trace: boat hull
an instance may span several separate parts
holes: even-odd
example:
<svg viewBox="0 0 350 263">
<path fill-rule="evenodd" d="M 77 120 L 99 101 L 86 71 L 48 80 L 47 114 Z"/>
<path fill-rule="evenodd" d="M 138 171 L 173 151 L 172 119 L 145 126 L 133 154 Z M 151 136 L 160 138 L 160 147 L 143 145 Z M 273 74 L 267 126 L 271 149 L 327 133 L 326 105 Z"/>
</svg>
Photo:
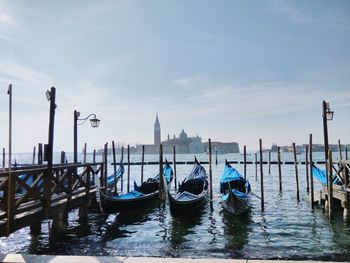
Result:
<svg viewBox="0 0 350 263">
<path fill-rule="evenodd" d="M 250 205 L 250 196 L 248 195 L 244 198 L 237 197 L 233 193 L 229 198 L 228 200 L 222 200 L 222 206 L 225 210 L 234 215 L 238 215 L 243 213 L 249 209 Z"/>
<path fill-rule="evenodd" d="M 206 204 L 207 196 L 207 191 L 205 191 L 196 198 L 191 199 L 187 200 L 180 200 L 175 198 L 169 193 L 168 193 L 170 208 L 172 212 L 187 211 L 191 209 L 195 209 L 201 207 L 205 202 Z"/>
</svg>

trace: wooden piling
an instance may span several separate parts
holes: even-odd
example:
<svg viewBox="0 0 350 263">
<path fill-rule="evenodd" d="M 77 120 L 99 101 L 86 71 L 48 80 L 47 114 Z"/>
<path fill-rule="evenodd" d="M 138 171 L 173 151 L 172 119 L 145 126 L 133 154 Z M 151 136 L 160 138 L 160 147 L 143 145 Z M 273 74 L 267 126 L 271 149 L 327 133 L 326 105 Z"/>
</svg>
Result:
<svg viewBox="0 0 350 263">
<path fill-rule="evenodd" d="M 245 144 L 243 150 L 244 148 L 244 179 L 246 179 L 246 146 Z"/>
<path fill-rule="evenodd" d="M 174 173 L 174 177 L 175 191 L 177 190 L 177 179 L 176 164 L 176 148 L 174 144 L 173 149 L 173 163 Z"/>
<path fill-rule="evenodd" d="M 93 163 L 97 162 L 96 161 L 96 149 L 94 149 L 93 154 Z"/>
<path fill-rule="evenodd" d="M 104 164 L 105 168 L 104 172 L 104 176 L 103 180 L 104 184 L 103 184 L 107 192 L 107 185 L 108 169 L 108 143 L 106 143 L 104 149 Z"/>
<path fill-rule="evenodd" d="M 328 170 L 328 201 L 329 213 L 329 217 L 330 219 L 333 215 L 333 188 L 332 171 L 332 150 L 328 150 L 328 166 L 327 164 Z"/>
<path fill-rule="evenodd" d="M 217 166 L 218 162 L 218 153 L 216 147 L 215 149 L 215 163 Z"/>
<path fill-rule="evenodd" d="M 305 165 L 306 179 L 307 187 L 306 185 L 307 194 L 309 194 L 309 166 L 308 162 L 309 164 L 308 157 L 308 149 L 309 149 L 308 145 L 306 145 L 305 150 Z"/>
<path fill-rule="evenodd" d="M 131 191 L 130 190 L 130 147 L 131 146 L 127 145 L 127 153 L 128 165 L 127 180 L 127 192 Z"/>
<path fill-rule="evenodd" d="M 35 163 L 36 151 L 36 146 L 33 147 L 32 161 L 32 165 L 36 164 Z"/>
<path fill-rule="evenodd" d="M 44 144 L 40 143 L 38 145 L 38 163 L 39 165 L 43 164 L 43 145 Z"/>
<path fill-rule="evenodd" d="M 268 154 L 269 161 L 268 159 L 269 170 L 269 174 L 271 174 L 271 151 L 269 151 L 269 156 Z"/>
<path fill-rule="evenodd" d="M 210 194 L 210 202 L 211 210 L 213 210 L 213 205 L 212 201 L 213 199 L 212 182 L 212 152 L 211 139 L 208 139 L 209 155 L 209 178 Z"/>
<path fill-rule="evenodd" d="M 114 193 L 117 194 L 117 173 L 116 160 L 115 143 L 113 139 L 112 143 L 112 147 L 113 159 L 113 164 L 114 176 L 113 174 L 114 178 L 114 185 L 113 183 L 114 189 Z"/>
<path fill-rule="evenodd" d="M 63 151 L 61 151 L 60 159 L 60 163 L 63 164 L 65 163 L 66 157 L 66 153 Z"/>
<path fill-rule="evenodd" d="M 340 140 L 338 138 L 338 159 L 341 160 L 342 160 L 342 152 Z"/>
<path fill-rule="evenodd" d="M 257 180 L 257 163 L 258 165 L 257 160 L 257 153 L 255 153 L 255 176 Z"/>
<path fill-rule="evenodd" d="M 121 165 L 123 165 L 124 157 L 124 146 L 122 146 L 121 153 Z M 124 179 L 124 175 L 122 175 L 121 178 L 121 187 L 120 185 L 121 189 L 122 194 L 123 192 Z"/>
<path fill-rule="evenodd" d="M 83 155 L 84 153 L 83 159 L 83 163 L 86 163 L 87 147 L 87 143 L 84 143 L 84 148 Z"/>
<path fill-rule="evenodd" d="M 295 143 L 293 143 L 293 147 L 294 163 L 295 171 L 296 181 L 297 195 L 297 199 L 298 203 L 300 201 L 299 188 L 298 170 L 297 164 L 298 165 L 296 152 L 296 148 Z"/>
<path fill-rule="evenodd" d="M 141 165 L 141 183 L 142 185 L 144 178 L 143 180 L 144 174 L 144 157 L 145 147 L 146 146 L 142 145 L 142 150 Z"/>
<path fill-rule="evenodd" d="M 159 189 L 159 196 L 158 196 L 160 200 L 164 201 L 166 200 L 165 185 L 163 169 L 163 146 L 161 143 L 159 146 L 159 174 L 160 178 Z"/>
<path fill-rule="evenodd" d="M 282 180 L 281 165 L 281 159 L 280 146 L 278 146 L 277 149 L 278 166 L 279 182 L 279 191 L 281 194 L 282 190 Z"/>
<path fill-rule="evenodd" d="M 264 193 L 263 176 L 263 160 L 262 143 L 262 139 L 259 139 L 260 156 L 260 173 L 261 189 L 261 210 L 264 211 Z"/>
<path fill-rule="evenodd" d="M 349 160 L 348 157 L 348 147 L 346 147 L 345 150 L 345 159 L 348 160 Z"/>
<path fill-rule="evenodd" d="M 5 148 L 3 148 L 2 161 L 2 168 L 5 168 L 5 156 L 6 158 L 5 152 Z"/>
<path fill-rule="evenodd" d="M 313 165 L 312 148 L 312 134 L 310 134 L 309 137 L 309 161 L 310 177 L 311 197 L 311 208 L 314 209 L 314 192 L 313 175 L 313 168 L 312 170 Z"/>
</svg>

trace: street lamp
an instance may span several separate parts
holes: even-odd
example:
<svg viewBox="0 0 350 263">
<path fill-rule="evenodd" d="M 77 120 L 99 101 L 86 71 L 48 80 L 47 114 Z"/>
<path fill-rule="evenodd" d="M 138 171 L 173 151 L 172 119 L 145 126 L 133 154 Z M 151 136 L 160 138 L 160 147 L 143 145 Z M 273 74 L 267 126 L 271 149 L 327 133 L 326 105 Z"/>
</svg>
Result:
<svg viewBox="0 0 350 263">
<path fill-rule="evenodd" d="M 74 163 L 77 163 L 77 126 L 80 125 L 84 124 L 89 118 L 91 126 L 91 127 L 95 128 L 99 127 L 100 120 L 96 118 L 96 114 L 93 113 L 89 115 L 85 118 L 79 118 L 81 113 L 75 110 L 74 113 Z M 80 121 L 80 123 L 77 122 Z M 91 117 L 93 118 L 90 118 Z"/>
<path fill-rule="evenodd" d="M 326 166 L 327 168 L 328 154 L 328 147 L 329 149 L 328 140 L 328 132 L 327 121 L 329 121 L 333 119 L 334 112 L 330 110 L 330 107 L 328 102 L 324 101 L 322 103 L 322 107 L 323 115 L 322 113 L 323 119 L 324 136 L 324 140 L 325 158 Z M 326 169 L 326 174 L 328 175 L 328 169 Z M 327 186 L 328 184 L 328 180 L 327 181 Z M 328 176 L 326 177 L 328 178 Z"/>
</svg>

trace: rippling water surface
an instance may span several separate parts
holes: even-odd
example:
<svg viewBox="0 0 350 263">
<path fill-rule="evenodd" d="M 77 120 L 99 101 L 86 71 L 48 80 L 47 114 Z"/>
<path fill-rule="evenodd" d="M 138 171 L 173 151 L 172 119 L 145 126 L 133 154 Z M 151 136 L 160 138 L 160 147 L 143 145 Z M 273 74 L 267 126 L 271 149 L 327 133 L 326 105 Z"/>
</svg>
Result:
<svg viewBox="0 0 350 263">
<path fill-rule="evenodd" d="M 283 192 L 279 193 L 277 165 L 271 165 L 271 174 L 268 173 L 268 164 L 264 166 L 265 211 L 261 213 L 261 203 L 257 197 L 252 196 L 250 212 L 239 216 L 231 216 L 220 207 L 218 183 L 224 167 L 224 159 L 240 161 L 244 158 L 238 154 L 218 155 L 219 165 L 213 165 L 213 187 L 214 191 L 213 212 L 208 203 L 199 210 L 189 212 L 183 215 L 171 215 L 168 203 L 158 203 L 141 210 L 117 214 L 103 215 L 97 210 L 91 210 L 88 219 L 83 221 L 79 220 L 77 209 L 69 214 L 69 226 L 67 234 L 59 238 L 49 238 L 48 221 L 42 223 L 42 233 L 36 237 L 29 236 L 29 228 L 22 229 L 6 237 L 0 238 L 0 253 L 15 253 L 93 255 L 190 257 L 198 258 L 207 257 L 223 258 L 296 259 L 308 259 L 350 261 L 350 223 L 343 223 L 341 210 L 337 212 L 333 220 L 329 220 L 322 209 L 312 211 L 306 197 L 306 188 L 305 165 L 298 165 L 301 202 L 296 201 L 296 185 L 294 165 L 282 165 Z M 251 183 L 253 192 L 260 197 L 260 170 L 255 178 L 255 165 L 247 164 L 247 176 Z M 182 180 L 190 171 L 193 165 L 177 165 L 178 182 Z M 144 170 L 145 178 L 154 176 L 159 169 L 157 165 L 147 165 Z M 140 166 L 131 166 L 131 178 L 140 181 Z M 17 155 L 17 162 L 30 161 L 30 155 Z M 177 160 L 193 160 L 193 155 L 178 155 Z M 282 159 L 292 161 L 292 154 L 284 153 Z M 243 176 L 243 164 L 233 164 L 239 171 Z M 156 155 L 146 155 L 146 161 L 157 160 Z M 207 161 L 208 155 L 197 155 L 198 160 Z M 139 161 L 141 156 L 131 156 L 131 161 Z M 322 157 L 322 153 L 315 153 L 316 159 Z M 298 159 L 305 160 L 305 155 L 298 155 Z M 253 160 L 254 156 L 248 156 L 248 160 Z M 168 155 L 168 159 L 172 161 L 172 156 Z M 202 165 L 208 170 L 209 165 Z M 275 154 L 271 160 L 276 160 Z M 112 166 L 108 169 L 112 173 Z M 263 158 L 267 160 L 267 155 Z"/>
</svg>

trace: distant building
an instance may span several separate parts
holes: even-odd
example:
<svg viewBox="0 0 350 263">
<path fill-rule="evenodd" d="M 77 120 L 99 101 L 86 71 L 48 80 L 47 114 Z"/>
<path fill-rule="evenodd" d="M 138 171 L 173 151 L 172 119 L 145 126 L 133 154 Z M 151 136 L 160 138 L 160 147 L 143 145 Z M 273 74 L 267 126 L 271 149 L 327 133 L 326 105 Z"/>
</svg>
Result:
<svg viewBox="0 0 350 263">
<path fill-rule="evenodd" d="M 170 135 L 167 136 L 167 140 L 161 142 L 161 131 L 159 118 L 157 113 L 154 125 L 154 145 L 145 145 L 145 153 L 158 153 L 160 142 L 163 146 L 163 153 L 172 153 L 174 145 L 176 148 L 176 152 L 181 154 L 186 153 L 190 153 L 194 154 L 199 153 L 204 153 L 208 151 L 208 142 L 203 143 L 202 138 L 198 136 L 190 137 L 187 134 L 183 129 L 177 138 L 174 133 L 173 138 L 170 138 Z M 234 142 L 228 143 L 216 142 L 212 142 L 212 149 L 213 153 L 215 150 L 219 153 L 239 153 L 239 148 L 238 143 Z M 137 145 L 136 149 L 140 154 L 142 150 L 142 145 Z"/>
</svg>

